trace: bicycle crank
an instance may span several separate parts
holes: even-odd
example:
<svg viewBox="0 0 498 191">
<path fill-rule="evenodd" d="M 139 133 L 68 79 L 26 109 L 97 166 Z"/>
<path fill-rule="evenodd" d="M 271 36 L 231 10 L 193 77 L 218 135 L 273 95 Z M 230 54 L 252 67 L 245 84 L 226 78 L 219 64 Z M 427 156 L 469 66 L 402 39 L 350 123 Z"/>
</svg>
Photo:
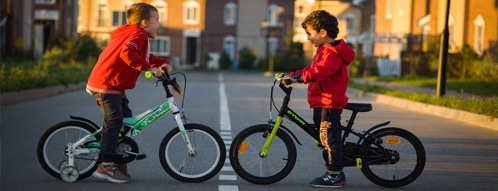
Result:
<svg viewBox="0 0 498 191">
<path fill-rule="evenodd" d="M 134 155 L 136 160 L 141 160 L 146 158 L 146 154 L 141 153 L 137 153 L 129 151 L 125 151 L 125 153 L 132 155 Z"/>
</svg>

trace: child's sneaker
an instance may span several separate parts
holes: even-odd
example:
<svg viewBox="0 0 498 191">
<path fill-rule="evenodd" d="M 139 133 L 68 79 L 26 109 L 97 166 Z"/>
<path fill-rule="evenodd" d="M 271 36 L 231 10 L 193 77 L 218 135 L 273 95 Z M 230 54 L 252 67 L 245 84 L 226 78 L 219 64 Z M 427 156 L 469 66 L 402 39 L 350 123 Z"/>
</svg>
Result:
<svg viewBox="0 0 498 191">
<path fill-rule="evenodd" d="M 131 175 L 128 174 L 127 165 L 128 164 L 117 164 L 116 166 L 120 171 L 123 175 L 131 179 Z"/>
<path fill-rule="evenodd" d="M 342 186 L 343 185 L 347 184 L 346 183 L 346 177 L 343 171 L 341 169 L 340 173 Z"/>
<path fill-rule="evenodd" d="M 101 164 L 100 163 L 97 169 L 93 174 L 93 176 L 94 176 L 101 179 L 107 180 L 111 182 L 118 183 L 127 183 L 131 181 L 131 179 L 123 175 L 119 169 L 117 167 L 113 166 L 111 166 L 105 167 Z"/>
<path fill-rule="evenodd" d="M 311 187 L 328 188 L 339 188 L 343 186 L 343 184 L 342 179 L 340 174 L 330 174 L 327 172 L 321 177 L 319 177 L 313 180 L 309 183 Z"/>
</svg>

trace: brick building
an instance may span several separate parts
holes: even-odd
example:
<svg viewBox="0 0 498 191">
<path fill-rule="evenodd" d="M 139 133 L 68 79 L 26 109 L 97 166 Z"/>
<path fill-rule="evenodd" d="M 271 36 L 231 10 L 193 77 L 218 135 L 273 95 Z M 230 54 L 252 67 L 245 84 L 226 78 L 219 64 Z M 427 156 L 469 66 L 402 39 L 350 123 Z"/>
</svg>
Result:
<svg viewBox="0 0 498 191">
<path fill-rule="evenodd" d="M 76 32 L 78 9 L 76 0 L 2 0 L 0 3 L 0 55 L 21 54 L 33 54 L 35 58 L 40 59 L 49 42 L 57 37 L 61 36 L 67 38 L 75 36 Z"/>
</svg>

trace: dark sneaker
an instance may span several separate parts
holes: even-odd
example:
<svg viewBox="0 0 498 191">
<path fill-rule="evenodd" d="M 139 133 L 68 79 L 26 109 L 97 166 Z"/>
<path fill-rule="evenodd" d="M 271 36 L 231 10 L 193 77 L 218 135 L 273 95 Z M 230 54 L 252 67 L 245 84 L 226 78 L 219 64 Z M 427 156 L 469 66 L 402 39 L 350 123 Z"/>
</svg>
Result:
<svg viewBox="0 0 498 191">
<path fill-rule="evenodd" d="M 132 180 L 128 177 L 124 176 L 118 168 L 114 166 L 104 167 L 101 163 L 93 174 L 93 176 L 94 176 L 101 179 L 107 180 L 114 183 L 127 183 L 131 181 Z"/>
<path fill-rule="evenodd" d="M 340 174 L 329 174 L 327 171 L 324 175 L 313 180 L 309 183 L 311 187 L 328 188 L 339 188 L 343 186 L 342 179 Z"/>
<path fill-rule="evenodd" d="M 128 174 L 127 165 L 128 164 L 117 164 L 116 167 L 120 170 L 123 175 L 131 179 L 131 175 Z"/>
<path fill-rule="evenodd" d="M 346 183 L 346 177 L 343 171 L 341 169 L 340 174 L 342 182 L 341 182 L 344 186 Z"/>
</svg>

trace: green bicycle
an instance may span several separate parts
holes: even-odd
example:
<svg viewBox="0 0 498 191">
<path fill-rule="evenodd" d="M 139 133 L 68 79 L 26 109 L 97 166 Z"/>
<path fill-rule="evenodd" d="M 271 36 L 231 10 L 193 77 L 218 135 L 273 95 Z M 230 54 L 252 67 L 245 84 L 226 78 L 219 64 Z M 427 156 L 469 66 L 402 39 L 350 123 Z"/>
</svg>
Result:
<svg viewBox="0 0 498 191">
<path fill-rule="evenodd" d="M 372 105 L 368 103 L 348 103 L 344 110 L 351 110 L 352 114 L 346 125 L 342 127 L 343 160 L 344 166 L 356 166 L 371 182 L 384 187 L 400 187 L 409 184 L 417 179 L 424 169 L 426 158 L 425 150 L 419 139 L 407 130 L 395 127 L 379 128 L 389 124 L 389 121 L 375 125 L 365 131 L 357 132 L 352 128 L 357 114 L 361 112 L 367 112 L 372 110 Z M 257 184 L 269 184 L 277 182 L 283 179 L 292 171 L 297 159 L 297 153 L 294 140 L 301 145 L 301 143 L 295 134 L 288 128 L 283 125 L 282 121 L 285 117 L 298 126 L 314 139 L 316 145 L 322 152 L 326 152 L 320 142 L 318 125 L 309 123 L 288 107 L 292 90 L 292 86 L 288 87 L 279 82 L 284 75 L 281 73 L 276 75 L 271 91 L 270 102 L 270 114 L 272 106 L 276 108 L 273 98 L 273 91 L 277 81 L 285 95 L 276 120 L 270 119 L 267 124 L 257 124 L 244 129 L 235 136 L 230 147 L 229 156 L 231 164 L 235 172 L 246 181 Z M 347 141 L 350 134 L 359 138 L 355 142 Z"/>
<path fill-rule="evenodd" d="M 184 182 L 200 182 L 210 179 L 220 171 L 225 162 L 226 150 L 224 143 L 220 135 L 214 130 L 202 124 L 187 123 L 187 115 L 177 107 L 173 94 L 169 88 L 170 84 L 175 91 L 181 94 L 181 90 L 175 78 L 171 79 L 168 74 L 159 77 L 155 84 L 161 83 L 166 93 L 166 101 L 138 115 L 123 120 L 124 124 L 120 132 L 121 136 L 118 141 L 116 163 L 123 164 L 146 158 L 145 154 L 139 153 L 139 148 L 134 139 L 152 123 L 171 111 L 178 126 L 167 133 L 164 137 L 159 147 L 159 156 L 162 167 L 171 177 Z M 52 176 L 67 182 L 72 182 L 89 177 L 96 169 L 100 161 L 100 153 L 101 128 L 89 119 L 69 115 L 71 119 L 56 124 L 45 131 L 38 142 L 37 151 L 38 160 L 45 171 Z M 147 71 L 146 77 L 150 78 L 154 75 Z"/>
</svg>

